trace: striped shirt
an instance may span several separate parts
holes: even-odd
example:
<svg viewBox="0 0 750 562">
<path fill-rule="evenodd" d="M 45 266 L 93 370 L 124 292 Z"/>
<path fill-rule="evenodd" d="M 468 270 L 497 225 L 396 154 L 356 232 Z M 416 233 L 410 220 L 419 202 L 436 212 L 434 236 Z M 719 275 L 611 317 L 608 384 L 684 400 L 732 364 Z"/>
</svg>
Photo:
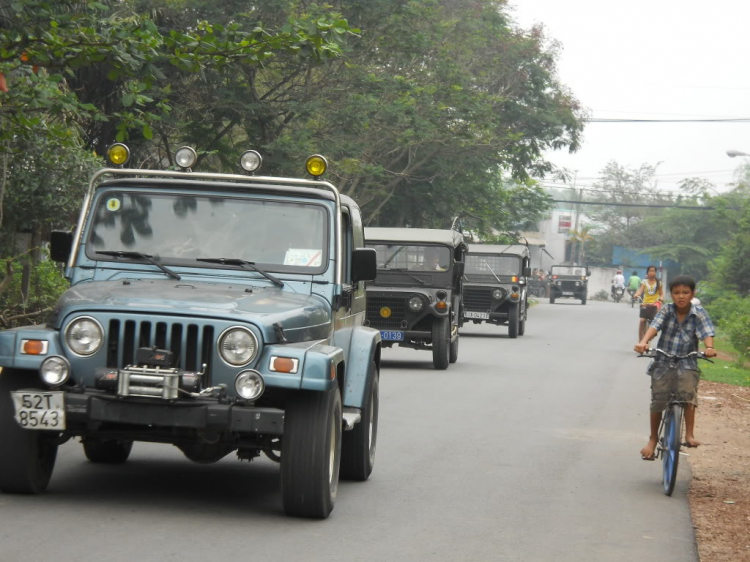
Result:
<svg viewBox="0 0 750 562">
<path fill-rule="evenodd" d="M 701 305 L 692 305 L 683 322 L 679 322 L 674 304 L 670 303 L 662 307 L 655 317 L 650 326 L 661 332 L 657 347 L 667 353 L 677 355 L 685 355 L 698 349 L 698 341 L 715 335 L 714 327 L 708 314 Z M 659 353 L 649 365 L 648 373 L 658 378 L 669 368 L 669 360 Z M 693 357 L 678 362 L 678 367 L 680 374 L 685 370 L 698 370 L 697 360 Z"/>
</svg>

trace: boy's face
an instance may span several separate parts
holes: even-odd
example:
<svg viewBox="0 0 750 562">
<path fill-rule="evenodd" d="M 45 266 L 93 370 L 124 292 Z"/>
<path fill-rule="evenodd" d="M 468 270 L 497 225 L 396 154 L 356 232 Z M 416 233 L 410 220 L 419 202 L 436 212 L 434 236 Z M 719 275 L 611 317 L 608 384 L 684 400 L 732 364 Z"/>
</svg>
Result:
<svg viewBox="0 0 750 562">
<path fill-rule="evenodd" d="M 689 306 L 690 302 L 694 295 L 694 291 L 685 285 L 678 285 L 672 288 L 671 293 L 672 299 L 675 305 L 679 309 L 683 309 Z"/>
</svg>

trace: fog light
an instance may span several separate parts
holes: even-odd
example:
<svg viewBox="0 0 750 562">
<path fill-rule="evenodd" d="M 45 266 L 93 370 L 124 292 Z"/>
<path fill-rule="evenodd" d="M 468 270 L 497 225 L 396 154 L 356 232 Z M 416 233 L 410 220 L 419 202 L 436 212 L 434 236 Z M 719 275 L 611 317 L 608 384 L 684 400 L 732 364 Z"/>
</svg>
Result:
<svg viewBox="0 0 750 562">
<path fill-rule="evenodd" d="M 129 160 L 130 156 L 130 152 L 128 147 L 121 143 L 115 143 L 108 148 L 107 153 L 107 157 L 112 164 L 118 165 L 122 165 L 126 164 Z"/>
<path fill-rule="evenodd" d="M 409 301 L 409 307 L 411 311 L 416 312 L 422 309 L 424 305 L 422 298 L 418 296 L 412 296 Z"/>
<path fill-rule="evenodd" d="M 247 370 L 240 373 L 235 380 L 235 390 L 240 397 L 247 400 L 254 400 L 258 398 L 263 394 L 265 386 L 262 376 L 257 371 Z"/>
<path fill-rule="evenodd" d="M 249 150 L 242 154 L 241 159 L 241 166 L 245 171 L 250 172 L 254 172 L 259 169 L 262 163 L 262 157 L 257 151 Z"/>
<path fill-rule="evenodd" d="M 45 383 L 51 386 L 59 386 L 66 382 L 70 376 L 70 364 L 65 358 L 57 356 L 52 356 L 46 359 L 45 359 L 40 368 L 40 376 Z"/>
<path fill-rule="evenodd" d="M 192 167 L 196 163 L 197 159 L 197 155 L 196 151 L 192 148 L 188 146 L 185 146 L 178 149 L 175 153 L 175 162 L 180 168 L 187 169 Z"/>
</svg>

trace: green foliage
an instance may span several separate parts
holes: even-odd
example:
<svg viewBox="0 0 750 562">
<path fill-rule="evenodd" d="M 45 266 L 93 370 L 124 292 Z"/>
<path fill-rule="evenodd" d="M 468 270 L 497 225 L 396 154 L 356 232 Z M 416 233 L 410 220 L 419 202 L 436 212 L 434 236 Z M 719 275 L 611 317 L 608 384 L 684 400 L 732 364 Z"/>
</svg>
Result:
<svg viewBox="0 0 750 562">
<path fill-rule="evenodd" d="M 713 320 L 721 331 L 726 336 L 738 355 L 738 364 L 742 364 L 750 360 L 750 296 L 740 296 L 732 292 L 725 292 L 725 294 L 715 299 L 708 304 L 707 308 Z"/>
<path fill-rule="evenodd" d="M 0 328 L 9 328 L 24 324 L 45 322 L 52 312 L 57 300 L 64 290 L 68 289 L 68 284 L 57 265 L 48 259 L 35 265 L 32 258 L 29 254 L 16 258 L 3 261 L 2 269 L 4 274 L 11 270 L 11 279 L 0 294 Z M 24 265 L 26 265 L 30 274 L 30 289 L 27 299 L 23 298 L 22 286 Z M 7 268 L 10 261 L 10 269 Z"/>
</svg>

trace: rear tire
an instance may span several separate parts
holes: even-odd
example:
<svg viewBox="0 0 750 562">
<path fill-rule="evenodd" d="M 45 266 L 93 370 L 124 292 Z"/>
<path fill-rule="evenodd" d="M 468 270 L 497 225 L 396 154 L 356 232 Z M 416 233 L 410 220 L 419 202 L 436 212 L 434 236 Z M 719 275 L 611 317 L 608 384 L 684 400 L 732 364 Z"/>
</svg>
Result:
<svg viewBox="0 0 750 562">
<path fill-rule="evenodd" d="M 364 481 L 368 479 L 373 469 L 377 442 L 377 433 L 379 406 L 379 375 L 376 364 L 371 362 L 371 386 L 367 401 L 361 412 L 362 419 L 353 429 L 342 433 L 342 446 L 340 478 L 358 481 Z"/>
<path fill-rule="evenodd" d="M 83 446 L 84 452 L 89 461 L 94 463 L 109 464 L 122 464 L 126 462 L 131 452 L 133 444 L 132 440 L 114 440 L 83 440 Z"/>
<path fill-rule="evenodd" d="M 287 401 L 281 459 L 281 490 L 284 509 L 287 514 L 292 516 L 325 519 L 333 509 L 337 492 L 341 460 L 342 420 L 342 405 L 339 388 L 324 392 L 299 391 L 292 394 Z"/>
<path fill-rule="evenodd" d="M 664 431 L 663 472 L 663 488 L 666 495 L 671 496 L 675 487 L 677 476 L 682 429 L 682 422 L 683 406 L 673 403 L 668 414 L 669 418 L 665 423 Z"/>
<path fill-rule="evenodd" d="M 509 310 L 508 323 L 508 331 L 509 337 L 514 339 L 518 337 L 519 333 L 519 305 L 511 305 Z"/>
<path fill-rule="evenodd" d="M 551 305 L 555 303 L 555 297 L 554 293 L 550 293 L 549 301 Z"/>
<path fill-rule="evenodd" d="M 445 370 L 449 367 L 450 327 L 449 319 L 445 317 L 433 321 L 432 326 L 432 347 L 434 368 L 438 370 Z"/>
<path fill-rule="evenodd" d="M 518 334 L 519 336 L 523 336 L 525 333 L 525 326 L 527 318 L 526 315 L 527 315 L 527 311 L 525 311 L 524 316 L 520 321 L 519 323 Z"/>
<path fill-rule="evenodd" d="M 6 368 L 0 375 L 0 490 L 6 493 L 29 494 L 39 494 L 47 488 L 55 465 L 57 450 L 57 433 L 22 429 L 16 422 L 14 416 L 15 411 L 10 391 L 25 388 L 40 388 L 41 385 L 34 373 L 14 371 Z"/>
<path fill-rule="evenodd" d="M 455 339 L 450 343 L 449 363 L 456 363 L 458 358 L 459 344 L 459 334 L 457 330 Z"/>
<path fill-rule="evenodd" d="M 581 303 L 582 305 L 586 305 L 587 301 L 587 294 L 584 294 L 582 298 L 581 299 Z"/>
</svg>

